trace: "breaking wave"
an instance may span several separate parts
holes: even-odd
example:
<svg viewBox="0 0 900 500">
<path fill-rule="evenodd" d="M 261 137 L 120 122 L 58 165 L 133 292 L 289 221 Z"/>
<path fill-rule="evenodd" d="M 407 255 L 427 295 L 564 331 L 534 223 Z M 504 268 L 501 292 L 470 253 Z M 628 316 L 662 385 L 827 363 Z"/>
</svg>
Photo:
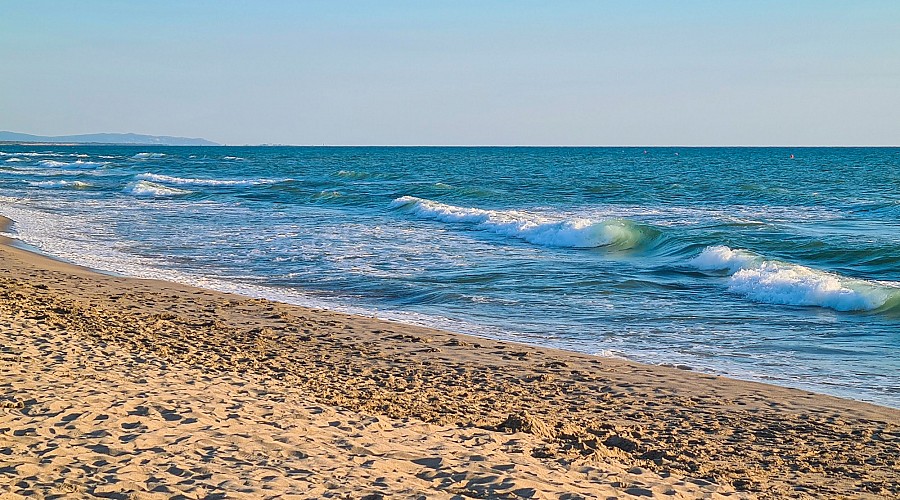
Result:
<svg viewBox="0 0 900 500">
<path fill-rule="evenodd" d="M 142 197 L 163 197 L 187 195 L 193 193 L 190 191 L 174 188 L 151 182 L 144 180 L 129 184 L 124 190 L 125 193 L 135 196 Z"/>
<path fill-rule="evenodd" d="M 167 155 L 163 153 L 158 153 L 143 152 L 135 154 L 131 157 L 134 159 L 142 159 L 161 158 Z"/>
<path fill-rule="evenodd" d="M 99 162 L 90 162 L 79 160 L 72 162 L 64 162 L 52 160 L 41 160 L 39 164 L 45 167 L 50 167 L 66 169 L 71 168 L 97 168 L 105 165 L 105 163 Z"/>
<path fill-rule="evenodd" d="M 583 248 L 611 247 L 622 250 L 636 248 L 658 237 L 661 233 L 652 227 L 621 219 L 598 221 L 587 219 L 570 219 L 554 220 L 546 217 L 519 211 L 496 211 L 455 206 L 409 196 L 396 198 L 391 204 L 391 208 L 408 210 L 419 217 L 446 222 L 474 224 L 477 228 L 501 235 L 521 239 L 533 244 L 554 247 Z"/>
<path fill-rule="evenodd" d="M 195 178 L 183 178 L 171 176 L 149 173 L 136 175 L 136 179 L 161 183 L 184 185 L 209 186 L 243 186 L 273 184 L 290 180 L 291 179 L 260 179 L 238 180 L 203 179 Z"/>
<path fill-rule="evenodd" d="M 53 188 L 66 187 L 78 189 L 83 189 L 93 187 L 93 185 L 89 183 L 81 181 L 72 181 L 61 180 L 57 181 L 42 181 L 29 183 L 32 185 L 38 187 L 44 187 Z"/>
<path fill-rule="evenodd" d="M 729 274 L 729 290 L 758 302 L 785 305 L 825 307 L 839 311 L 869 311 L 881 309 L 900 300 L 900 285 L 854 279 L 792 263 L 770 260 L 746 250 L 734 249 L 721 245 L 709 246 L 689 263 L 697 269 L 707 271 L 723 271 Z"/>
</svg>

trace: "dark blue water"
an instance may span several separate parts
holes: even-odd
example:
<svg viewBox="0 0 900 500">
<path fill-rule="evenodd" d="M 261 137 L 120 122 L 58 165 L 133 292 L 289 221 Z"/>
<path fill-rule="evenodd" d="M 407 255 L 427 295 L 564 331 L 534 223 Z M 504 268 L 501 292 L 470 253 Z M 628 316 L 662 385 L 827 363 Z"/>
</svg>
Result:
<svg viewBox="0 0 900 500">
<path fill-rule="evenodd" d="M 0 145 L 0 213 L 15 220 L 14 236 L 53 255 L 105 271 L 181 281 L 224 290 L 363 313 L 483 335 L 657 363 L 671 363 L 900 407 L 900 148 L 381 148 L 26 146 Z"/>
</svg>

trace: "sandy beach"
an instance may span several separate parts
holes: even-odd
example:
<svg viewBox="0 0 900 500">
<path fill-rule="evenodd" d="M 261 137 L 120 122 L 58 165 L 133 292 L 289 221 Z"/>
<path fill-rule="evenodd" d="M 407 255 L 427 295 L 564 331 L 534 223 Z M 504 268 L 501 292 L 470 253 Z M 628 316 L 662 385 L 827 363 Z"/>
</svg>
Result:
<svg viewBox="0 0 900 500">
<path fill-rule="evenodd" d="M 69 496 L 120 498 L 894 498 L 900 494 L 900 411 L 796 390 L 708 375 L 674 367 L 654 366 L 509 343 L 210 291 L 172 283 L 108 276 L 30 253 L 3 241 L 0 254 L 0 498 L 59 498 Z"/>
</svg>

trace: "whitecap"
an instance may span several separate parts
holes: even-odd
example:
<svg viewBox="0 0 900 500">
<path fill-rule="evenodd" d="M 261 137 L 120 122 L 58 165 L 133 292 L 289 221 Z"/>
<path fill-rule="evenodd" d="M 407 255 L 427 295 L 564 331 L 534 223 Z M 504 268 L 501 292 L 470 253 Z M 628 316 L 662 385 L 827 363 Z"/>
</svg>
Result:
<svg viewBox="0 0 900 500">
<path fill-rule="evenodd" d="M 90 162 L 79 160 L 72 162 L 64 162 L 52 160 L 40 160 L 39 164 L 46 167 L 60 168 L 64 169 L 77 168 L 97 168 L 106 165 L 106 163 L 96 162 Z"/>
<path fill-rule="evenodd" d="M 140 197 L 163 197 L 187 195 L 193 193 L 190 191 L 174 188 L 152 182 L 143 180 L 127 185 L 124 191 L 125 193 Z"/>
<path fill-rule="evenodd" d="M 24 167 L 26 168 L 18 168 L 14 167 L 13 169 L 9 170 L 4 169 L 2 173 L 16 175 L 39 176 L 71 176 L 80 174 L 80 172 L 63 169 L 47 169 Z"/>
<path fill-rule="evenodd" d="M 167 155 L 163 153 L 158 153 L 143 152 L 135 154 L 131 157 L 134 159 L 142 159 L 161 158 Z"/>
<path fill-rule="evenodd" d="M 723 245 L 717 245 L 708 247 L 691 261 L 691 265 L 697 269 L 709 271 L 727 271 L 734 273 L 742 269 L 749 268 L 759 264 L 763 262 L 762 257 L 745 250 L 739 249 L 735 250 Z"/>
<path fill-rule="evenodd" d="M 8 159 L 4 160 L 7 162 L 22 162 L 27 160 L 24 160 L 24 159 L 16 157 L 13 157 Z"/>
<path fill-rule="evenodd" d="M 65 187 L 69 187 L 77 189 L 83 189 L 93 187 L 93 185 L 89 183 L 81 181 L 72 181 L 61 180 L 57 181 L 45 181 L 31 182 L 30 184 L 37 187 L 46 187 L 50 188 Z"/>
<path fill-rule="evenodd" d="M 409 196 L 395 199 L 391 204 L 391 208 L 404 208 L 420 217 L 445 222 L 474 224 L 477 228 L 501 235 L 521 239 L 533 244 L 545 246 L 577 248 L 589 248 L 612 246 L 621 249 L 633 248 L 657 235 L 659 231 L 625 220 L 618 219 L 599 221 L 588 219 L 568 219 L 556 220 L 541 216 L 518 211 L 497 211 L 455 206 Z"/>
<path fill-rule="evenodd" d="M 709 271 L 724 271 L 729 274 L 728 289 L 733 292 L 758 302 L 782 305 L 811 306 L 825 307 L 839 311 L 866 311 L 880 308 L 893 298 L 900 297 L 900 288 L 889 284 L 850 278 L 836 274 L 791 263 L 767 259 L 743 249 L 734 249 L 721 245 L 707 247 L 689 263 L 697 269 Z"/>
<path fill-rule="evenodd" d="M 42 160 L 38 163 L 43 166 L 50 167 L 61 167 L 69 164 L 67 162 L 63 162 L 52 160 Z"/>
<path fill-rule="evenodd" d="M 249 179 L 245 180 L 217 179 L 184 178 L 151 173 L 147 173 L 136 175 L 137 179 L 161 183 L 184 185 L 211 186 L 243 186 L 273 184 L 290 180 L 291 179 Z"/>
</svg>

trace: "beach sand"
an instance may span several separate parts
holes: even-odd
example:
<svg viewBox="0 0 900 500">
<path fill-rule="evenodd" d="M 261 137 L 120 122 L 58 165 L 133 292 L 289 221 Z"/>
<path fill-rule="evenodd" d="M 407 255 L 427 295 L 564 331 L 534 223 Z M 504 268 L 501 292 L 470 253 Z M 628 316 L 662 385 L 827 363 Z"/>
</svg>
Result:
<svg viewBox="0 0 900 500">
<path fill-rule="evenodd" d="M 900 498 L 900 411 L 801 391 L 663 367 L 482 339 L 430 329 L 220 293 L 172 283 L 103 275 L 0 243 L 0 498 L 86 496 L 128 498 Z"/>
</svg>

